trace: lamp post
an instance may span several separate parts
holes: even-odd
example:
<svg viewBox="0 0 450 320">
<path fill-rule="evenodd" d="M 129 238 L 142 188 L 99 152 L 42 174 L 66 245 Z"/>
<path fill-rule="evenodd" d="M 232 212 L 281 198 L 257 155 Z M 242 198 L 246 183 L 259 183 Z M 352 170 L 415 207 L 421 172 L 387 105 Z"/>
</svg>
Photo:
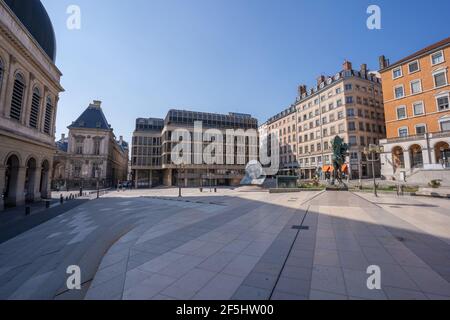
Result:
<svg viewBox="0 0 450 320">
<path fill-rule="evenodd" d="M 375 197 L 378 197 L 377 190 L 376 180 L 375 171 L 375 163 L 377 160 L 375 155 L 383 153 L 383 147 L 372 144 L 369 145 L 371 146 L 364 148 L 364 153 L 366 156 L 368 161 L 372 163 L 372 169 L 374 188 L 374 193 Z M 370 154 L 372 157 L 371 159 L 369 156 Z"/>
<path fill-rule="evenodd" d="M 99 186 L 100 172 L 100 168 L 97 167 L 95 170 L 96 180 L 97 195 L 97 199 L 99 199 Z"/>
<path fill-rule="evenodd" d="M 179 196 L 181 199 L 182 195 L 182 188 L 181 179 L 180 175 L 181 177 L 181 172 L 185 173 L 184 172 L 185 168 L 185 164 L 183 163 L 179 165 L 178 178 L 179 182 L 178 180 L 179 190 Z"/>
</svg>

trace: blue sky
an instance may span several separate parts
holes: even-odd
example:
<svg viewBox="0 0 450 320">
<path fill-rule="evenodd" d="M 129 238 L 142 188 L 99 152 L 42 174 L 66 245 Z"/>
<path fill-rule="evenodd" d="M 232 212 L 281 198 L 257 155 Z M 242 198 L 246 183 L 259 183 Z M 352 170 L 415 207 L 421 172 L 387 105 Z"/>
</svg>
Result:
<svg viewBox="0 0 450 320">
<path fill-rule="evenodd" d="M 384 54 L 393 61 L 435 42 L 450 36 L 450 24 L 448 20 L 449 0 L 417 1 L 393 0 L 314 0 L 135 0 L 129 1 L 107 0 L 42 0 L 53 22 L 57 38 L 57 65 L 63 73 L 62 84 L 66 91 L 60 97 L 57 122 L 57 135 L 67 131 L 66 127 L 79 116 L 92 100 L 102 100 L 104 111 L 117 136 L 122 135 L 130 141 L 136 117 L 164 117 L 169 108 L 179 108 L 213 112 L 240 112 L 252 114 L 262 122 L 290 105 L 295 100 L 298 84 L 312 85 L 319 74 L 333 75 L 340 69 L 344 59 L 353 61 L 355 68 L 366 62 L 372 70 L 378 69 L 378 56 Z M 382 30 L 368 30 L 366 9 L 371 4 L 380 5 L 382 12 Z M 82 18 L 81 30 L 66 29 L 67 7 L 75 3 L 81 8 Z"/>
</svg>

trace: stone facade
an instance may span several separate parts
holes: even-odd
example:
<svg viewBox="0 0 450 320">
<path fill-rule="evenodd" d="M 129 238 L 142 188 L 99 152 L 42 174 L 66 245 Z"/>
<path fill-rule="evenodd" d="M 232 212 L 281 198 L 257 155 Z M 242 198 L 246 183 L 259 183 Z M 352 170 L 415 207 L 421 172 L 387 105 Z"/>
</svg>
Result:
<svg viewBox="0 0 450 320">
<path fill-rule="evenodd" d="M 100 188 L 115 187 L 119 182 L 128 180 L 128 163 L 129 155 L 128 144 L 121 138 L 116 140 L 113 130 L 107 122 L 103 114 L 100 101 L 94 101 L 79 118 L 69 127 L 69 133 L 68 138 L 63 137 L 57 144 L 59 150 L 55 155 L 53 170 L 53 188 L 60 190 L 79 188 L 95 189 L 98 181 Z"/>
<path fill-rule="evenodd" d="M 60 84 L 61 73 L 55 65 L 54 61 L 48 56 L 14 13 L 4 2 L 0 0 L 0 191 L 2 195 L 0 202 L 0 211 L 6 206 L 22 205 L 27 201 L 32 201 L 50 197 L 50 183 L 51 169 L 53 164 L 55 123 L 59 94 L 63 89 Z"/>
<path fill-rule="evenodd" d="M 308 90 L 305 85 L 299 86 L 297 101 L 283 112 L 269 119 L 267 123 L 269 134 L 277 134 L 280 142 L 280 174 L 298 175 L 302 179 L 311 179 L 318 175 L 324 178 L 323 172 L 330 170 L 332 162 L 332 140 L 339 135 L 344 141 L 350 145 L 350 151 L 346 161 L 346 170 L 350 179 L 372 178 L 372 164 L 364 153 L 364 148 L 372 144 L 378 144 L 380 139 L 385 138 L 385 130 L 381 81 L 377 74 L 368 70 L 366 64 L 362 65 L 360 70 L 353 70 L 351 62 L 345 61 L 342 71 L 331 77 L 320 76 L 317 80 L 317 85 Z M 378 160 L 375 164 L 375 174 L 380 175 L 380 166 Z"/>
</svg>

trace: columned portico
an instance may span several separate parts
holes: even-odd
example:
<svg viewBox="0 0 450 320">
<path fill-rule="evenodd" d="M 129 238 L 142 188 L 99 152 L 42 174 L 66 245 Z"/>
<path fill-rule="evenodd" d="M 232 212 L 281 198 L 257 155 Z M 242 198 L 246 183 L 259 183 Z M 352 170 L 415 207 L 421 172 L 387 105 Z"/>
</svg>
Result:
<svg viewBox="0 0 450 320">
<path fill-rule="evenodd" d="M 385 150 L 382 156 L 382 175 L 389 180 L 399 180 L 403 175 L 407 178 L 422 171 L 426 173 L 423 182 L 425 184 L 434 179 L 450 180 L 449 161 L 450 149 L 449 151 L 450 139 L 450 132 L 442 132 L 440 133 L 428 134 L 380 141 Z"/>
</svg>

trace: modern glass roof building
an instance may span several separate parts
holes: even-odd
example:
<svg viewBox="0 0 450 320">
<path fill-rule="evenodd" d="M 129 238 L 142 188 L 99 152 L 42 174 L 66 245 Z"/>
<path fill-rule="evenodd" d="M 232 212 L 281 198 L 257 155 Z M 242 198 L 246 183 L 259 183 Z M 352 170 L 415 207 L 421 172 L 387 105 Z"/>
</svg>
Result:
<svg viewBox="0 0 450 320">
<path fill-rule="evenodd" d="M 136 187 L 144 188 L 161 185 L 172 186 L 181 185 L 186 186 L 237 185 L 244 176 L 245 166 L 257 151 L 257 135 L 258 121 L 250 115 L 237 113 L 220 114 L 180 110 L 170 110 L 164 120 L 152 118 L 146 119 L 140 118 L 136 120 L 136 128 L 133 136 L 132 155 L 132 172 Z M 198 132 L 194 132 L 194 124 L 201 123 L 202 129 L 200 141 L 192 142 L 189 157 L 192 161 L 182 166 L 174 164 L 171 157 L 173 148 L 178 144 L 172 140 L 172 134 L 178 129 L 183 129 L 190 133 L 192 140 L 198 136 Z M 223 143 L 223 156 L 216 163 L 208 165 L 202 161 L 199 163 L 193 160 L 197 156 L 202 157 L 202 151 L 213 140 L 202 139 L 207 129 L 216 129 L 221 131 Z M 233 139 L 233 147 L 227 139 L 226 130 L 242 130 L 242 132 L 254 132 L 255 136 L 244 138 L 245 146 L 240 150 L 237 141 Z M 195 149 L 195 144 L 203 146 L 199 149 Z M 232 159 L 232 163 L 226 161 Z M 239 153 L 245 155 L 240 157 Z"/>
</svg>

